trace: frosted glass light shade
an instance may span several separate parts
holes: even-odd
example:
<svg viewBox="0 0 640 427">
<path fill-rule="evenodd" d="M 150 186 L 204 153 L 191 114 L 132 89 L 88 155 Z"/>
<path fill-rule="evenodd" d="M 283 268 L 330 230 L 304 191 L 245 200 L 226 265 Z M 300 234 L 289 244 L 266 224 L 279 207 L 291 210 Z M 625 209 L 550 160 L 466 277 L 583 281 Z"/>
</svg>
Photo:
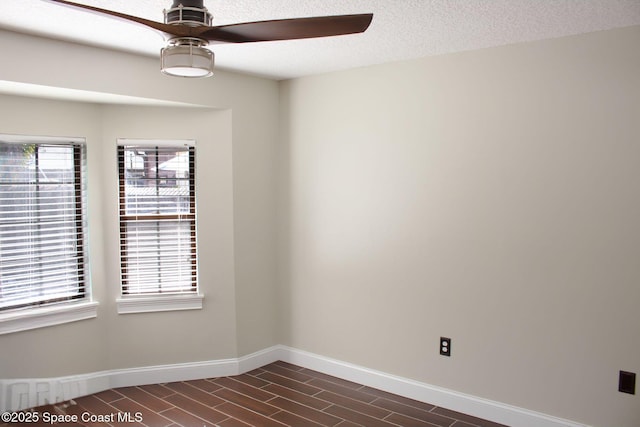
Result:
<svg viewBox="0 0 640 427">
<path fill-rule="evenodd" d="M 164 74 L 181 77 L 194 78 L 208 77 L 213 75 L 214 55 L 211 51 L 203 47 L 191 44 L 184 45 L 169 45 L 161 50 L 161 70 Z"/>
</svg>

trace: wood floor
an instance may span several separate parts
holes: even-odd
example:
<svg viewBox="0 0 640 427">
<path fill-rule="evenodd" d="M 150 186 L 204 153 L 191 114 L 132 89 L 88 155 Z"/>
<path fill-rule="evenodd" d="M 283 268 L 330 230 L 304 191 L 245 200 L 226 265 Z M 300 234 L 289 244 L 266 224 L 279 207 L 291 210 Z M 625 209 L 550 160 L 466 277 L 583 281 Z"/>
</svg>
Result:
<svg viewBox="0 0 640 427">
<path fill-rule="evenodd" d="M 310 427 L 320 426 L 335 427 L 390 427 L 394 426 L 423 427 L 497 427 L 501 425 L 374 389 L 283 362 L 277 362 L 239 376 L 122 388 L 109 390 L 93 395 L 75 399 L 75 404 L 36 408 L 40 413 L 40 421 L 36 423 L 0 424 L 0 427 L 24 425 L 35 426 L 51 425 L 52 416 L 44 423 L 46 414 L 67 416 L 70 421 L 54 424 L 62 426 L 113 427 L 145 426 L 150 427 L 234 427 L 238 426 L 273 427 L 279 426 Z"/>
</svg>

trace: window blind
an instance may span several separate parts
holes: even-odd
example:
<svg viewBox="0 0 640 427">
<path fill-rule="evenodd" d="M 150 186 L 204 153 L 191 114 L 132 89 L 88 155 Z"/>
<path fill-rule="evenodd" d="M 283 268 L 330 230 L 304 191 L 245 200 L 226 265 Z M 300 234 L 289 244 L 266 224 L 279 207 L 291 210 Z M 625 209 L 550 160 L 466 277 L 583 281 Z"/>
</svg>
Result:
<svg viewBox="0 0 640 427">
<path fill-rule="evenodd" d="M 29 142 L 13 142 L 0 139 L 0 310 L 51 304 L 83 298 L 87 295 L 88 275 L 88 260 L 85 241 L 86 231 L 86 190 L 85 186 L 86 164 L 85 146 L 81 143 L 41 143 L 35 138 Z"/>
<path fill-rule="evenodd" d="M 195 195 L 195 146 L 188 144 L 175 145 L 119 145 L 118 157 L 120 184 L 120 246 L 122 295 L 197 292 L 196 216 Z"/>
</svg>

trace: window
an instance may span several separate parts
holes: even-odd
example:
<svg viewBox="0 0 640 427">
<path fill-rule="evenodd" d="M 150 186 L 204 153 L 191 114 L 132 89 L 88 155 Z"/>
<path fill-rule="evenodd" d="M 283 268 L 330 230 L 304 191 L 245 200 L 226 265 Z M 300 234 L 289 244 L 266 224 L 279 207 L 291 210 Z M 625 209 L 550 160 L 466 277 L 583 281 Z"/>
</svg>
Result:
<svg viewBox="0 0 640 427">
<path fill-rule="evenodd" d="M 195 144 L 191 142 L 172 142 L 121 140 L 118 149 L 121 282 L 122 297 L 119 301 L 119 313 L 196 308 L 201 308 L 201 298 L 193 300 L 189 297 L 197 294 L 197 268 L 195 174 Z M 182 303 L 173 304 L 172 298 Z M 195 301 L 195 306 L 188 303 Z M 160 304 L 160 308 L 154 306 Z"/>
<path fill-rule="evenodd" d="M 58 307 L 45 312 L 59 312 L 59 305 L 87 301 L 89 296 L 89 272 L 88 265 L 85 175 L 86 163 L 85 144 L 78 140 L 0 135 L 0 322 L 12 321 L 33 315 L 31 308 Z M 32 325 L 32 327 L 0 329 L 0 333 L 39 327 L 46 324 Z M 43 311 L 38 311 L 38 315 L 42 318 Z"/>
</svg>

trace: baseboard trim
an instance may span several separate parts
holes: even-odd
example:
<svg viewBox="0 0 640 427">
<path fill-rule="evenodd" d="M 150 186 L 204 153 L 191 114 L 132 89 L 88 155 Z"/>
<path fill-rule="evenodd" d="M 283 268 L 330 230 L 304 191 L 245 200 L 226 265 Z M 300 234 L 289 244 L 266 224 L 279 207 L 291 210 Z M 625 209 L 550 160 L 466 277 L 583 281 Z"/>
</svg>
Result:
<svg viewBox="0 0 640 427">
<path fill-rule="evenodd" d="M 238 374 L 245 373 L 269 364 L 279 360 L 283 360 L 286 356 L 287 348 L 281 345 L 277 345 L 242 357 L 238 358 Z"/>
<path fill-rule="evenodd" d="M 97 393 L 112 388 L 238 375 L 279 360 L 379 389 L 406 397 L 510 426 L 525 427 L 589 427 L 582 424 L 517 407 L 438 387 L 282 345 L 277 345 L 239 358 L 115 370 L 50 379 L 30 379 L 0 380 L 0 411 L 17 410 L 49 403 L 57 403 L 89 394 Z"/>
<path fill-rule="evenodd" d="M 303 367 L 375 388 L 405 397 L 420 401 L 427 402 L 434 405 L 510 426 L 521 427 L 590 427 L 572 421 L 551 416 L 541 413 L 466 394 L 427 384 L 349 363 L 281 345 L 281 360 Z"/>
<path fill-rule="evenodd" d="M 212 378 L 237 375 L 257 368 L 283 358 L 281 346 L 275 346 L 238 358 L 143 367 L 113 370 L 54 378 L 38 379 L 16 379 L 0 380 L 0 411 L 14 411 L 47 404 L 53 404 L 114 388 L 207 378 Z"/>
</svg>

